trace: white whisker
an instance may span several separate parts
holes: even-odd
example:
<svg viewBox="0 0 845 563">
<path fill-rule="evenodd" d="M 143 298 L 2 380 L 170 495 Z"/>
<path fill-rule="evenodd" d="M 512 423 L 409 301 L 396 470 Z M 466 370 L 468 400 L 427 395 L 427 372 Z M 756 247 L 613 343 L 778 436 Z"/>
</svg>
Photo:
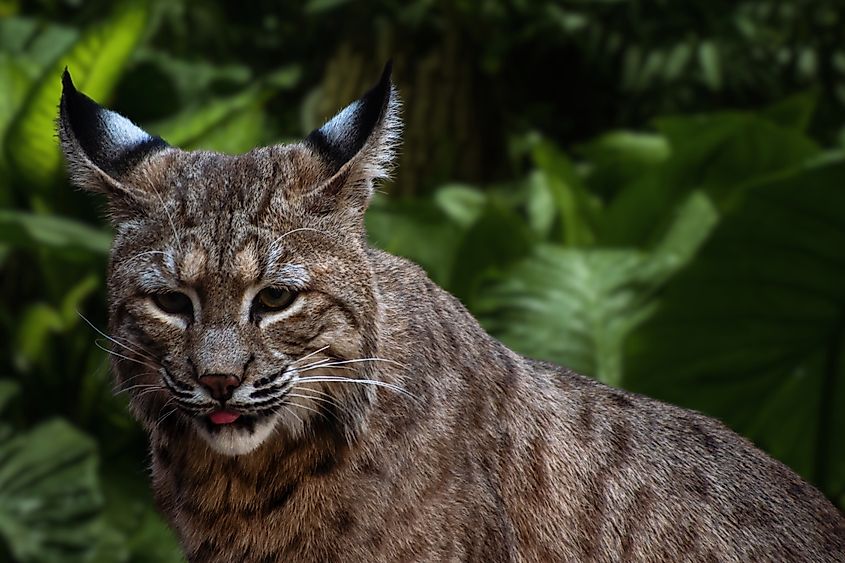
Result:
<svg viewBox="0 0 845 563">
<path fill-rule="evenodd" d="M 386 388 L 407 396 L 415 400 L 419 399 L 401 387 L 390 383 L 375 380 L 347 378 L 339 376 L 330 376 L 320 375 L 318 376 L 300 377 L 295 380 L 295 383 L 316 382 L 326 382 L 351 383 L 369 385 Z"/>
<path fill-rule="evenodd" d="M 295 365 L 295 364 L 315 355 L 329 348 L 329 344 L 321 348 L 310 353 L 302 357 L 295 360 L 291 365 Z"/>
<path fill-rule="evenodd" d="M 94 324 L 78 311 L 77 312 L 78 316 L 84 320 L 94 331 L 111 342 L 153 362 L 158 363 L 156 359 L 150 355 L 148 351 L 145 353 L 131 346 L 129 346 L 120 342 L 116 339 L 111 337 L 96 327 Z"/>
<path fill-rule="evenodd" d="M 302 372 L 319 367 L 334 367 L 349 364 L 363 362 L 371 362 L 380 361 L 394 364 L 403 368 L 407 368 L 404 364 L 390 359 L 374 357 L 369 358 L 361 358 L 336 361 L 328 360 L 330 361 L 317 362 L 301 368 L 298 368 L 298 371 Z"/>
<path fill-rule="evenodd" d="M 95 346 L 109 354 L 146 367 L 155 371 L 158 371 L 159 367 L 124 355 L 109 349 L 101 345 L 99 341 L 95 340 L 94 342 Z"/>
</svg>

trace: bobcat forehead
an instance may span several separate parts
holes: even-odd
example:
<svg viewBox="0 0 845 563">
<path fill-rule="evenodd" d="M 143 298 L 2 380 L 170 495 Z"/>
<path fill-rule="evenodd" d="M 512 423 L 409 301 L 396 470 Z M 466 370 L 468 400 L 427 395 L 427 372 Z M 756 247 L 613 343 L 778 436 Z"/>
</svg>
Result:
<svg viewBox="0 0 845 563">
<path fill-rule="evenodd" d="M 249 243 L 235 254 L 233 266 L 234 271 L 238 277 L 245 280 L 252 281 L 258 278 L 261 273 L 261 265 L 257 251 L 254 243 Z"/>
<path fill-rule="evenodd" d="M 180 261 L 178 274 L 181 281 L 189 285 L 196 285 L 205 274 L 207 261 L 207 254 L 205 250 L 198 246 L 192 246 Z"/>
</svg>

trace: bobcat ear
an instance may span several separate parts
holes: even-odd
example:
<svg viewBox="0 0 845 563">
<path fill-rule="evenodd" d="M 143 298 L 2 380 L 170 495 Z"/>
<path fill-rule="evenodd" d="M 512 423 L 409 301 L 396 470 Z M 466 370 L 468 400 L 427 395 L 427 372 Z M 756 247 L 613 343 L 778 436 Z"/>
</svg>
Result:
<svg viewBox="0 0 845 563">
<path fill-rule="evenodd" d="M 401 133 L 400 104 L 399 96 L 391 82 L 392 62 L 387 62 L 378 83 L 361 97 L 346 107 L 320 128 L 312 132 L 306 137 L 304 144 L 317 154 L 328 168 L 326 188 L 334 187 L 328 191 L 337 191 L 344 186 L 363 187 L 364 196 L 368 201 L 373 189 L 373 180 L 389 177 Z"/>
<path fill-rule="evenodd" d="M 167 143 L 160 138 L 152 136 L 118 113 L 105 109 L 75 88 L 69 72 L 66 68 L 62 77 L 63 88 L 61 97 L 58 130 L 63 150 L 73 182 L 80 187 L 100 192 L 111 193 L 122 191 L 121 180 L 126 173 L 145 158 L 168 147 Z"/>
</svg>

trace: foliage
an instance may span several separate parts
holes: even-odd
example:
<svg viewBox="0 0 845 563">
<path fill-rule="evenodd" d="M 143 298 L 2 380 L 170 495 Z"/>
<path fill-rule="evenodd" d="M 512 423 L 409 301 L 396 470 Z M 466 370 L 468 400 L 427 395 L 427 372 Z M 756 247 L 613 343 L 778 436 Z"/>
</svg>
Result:
<svg viewBox="0 0 845 563">
<path fill-rule="evenodd" d="M 0 561 L 179 561 L 175 540 L 153 509 L 147 486 L 145 440 L 112 390 L 96 328 L 105 326 L 104 273 L 110 233 L 102 227 L 98 206 L 66 185 L 53 129 L 62 68 L 68 66 L 80 88 L 178 146 L 236 152 L 298 136 L 373 78 L 385 52 L 395 52 L 409 130 L 398 182 L 374 199 L 367 218 L 372 243 L 421 263 L 433 279 L 458 296 L 494 335 L 526 355 L 559 362 L 607 382 L 715 415 L 803 474 L 845 508 L 845 354 L 845 200 L 845 155 L 837 148 L 845 74 L 839 33 L 842 13 L 831 0 L 797 8 L 756 0 L 727 3 L 565 2 L 449 2 L 384 0 L 367 5 L 325 0 L 279 6 L 271 16 L 249 2 L 233 14 L 224 2 L 182 2 L 44 2 L 0 2 L 0 12 L 31 11 L 0 19 L 0 269 L 4 300 L 0 318 L 6 349 L 0 360 Z M 566 72 L 547 68 L 548 59 L 573 62 Z"/>
</svg>

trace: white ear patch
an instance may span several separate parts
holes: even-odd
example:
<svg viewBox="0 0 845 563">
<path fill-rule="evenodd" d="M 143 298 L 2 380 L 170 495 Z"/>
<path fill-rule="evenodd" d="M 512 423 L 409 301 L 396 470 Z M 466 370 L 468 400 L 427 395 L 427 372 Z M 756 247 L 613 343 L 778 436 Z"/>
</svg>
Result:
<svg viewBox="0 0 845 563">
<path fill-rule="evenodd" d="M 334 117 L 322 126 L 320 130 L 333 145 L 346 145 L 354 142 L 355 125 L 361 102 L 360 100 L 356 100 L 337 113 Z"/>
<path fill-rule="evenodd" d="M 104 131 L 109 138 L 111 145 L 124 148 L 131 148 L 154 138 L 127 118 L 111 110 L 102 110 L 99 115 Z"/>
</svg>

